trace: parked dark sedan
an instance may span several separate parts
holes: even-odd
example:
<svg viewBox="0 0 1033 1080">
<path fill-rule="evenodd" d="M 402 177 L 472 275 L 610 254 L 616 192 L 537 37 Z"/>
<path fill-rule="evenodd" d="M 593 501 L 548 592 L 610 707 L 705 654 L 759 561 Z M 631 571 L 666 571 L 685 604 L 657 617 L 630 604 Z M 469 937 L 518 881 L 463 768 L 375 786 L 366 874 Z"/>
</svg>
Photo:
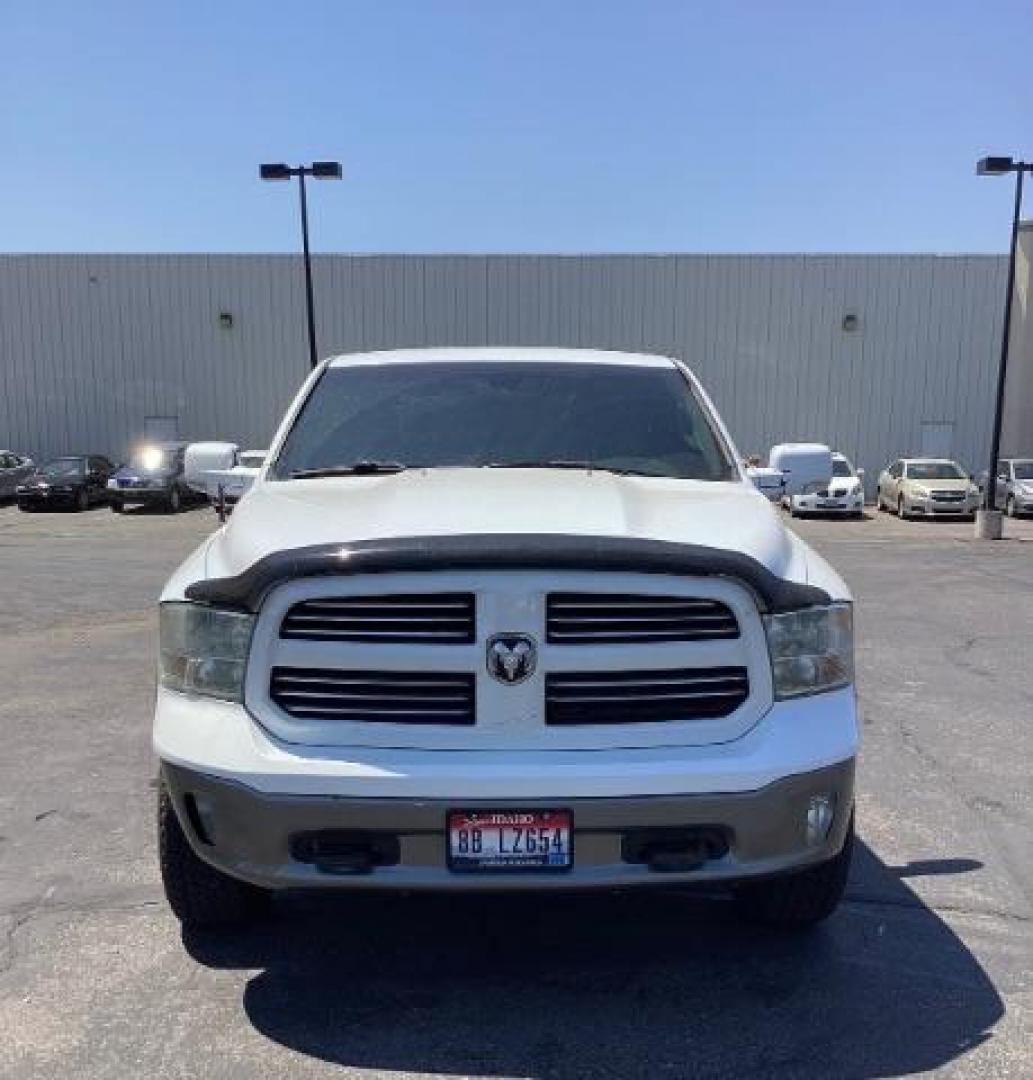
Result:
<svg viewBox="0 0 1033 1080">
<path fill-rule="evenodd" d="M 53 459 L 42 466 L 17 486 L 15 493 L 18 507 L 24 511 L 52 508 L 63 508 L 82 511 L 94 504 L 108 502 L 107 481 L 116 468 L 107 458 L 99 455 L 70 455 Z"/>
<path fill-rule="evenodd" d="M 8 451 L 0 451 L 0 499 L 5 499 L 14 496 L 18 485 L 22 483 L 35 472 L 35 466 L 31 458 L 27 456 Z"/>
<path fill-rule="evenodd" d="M 129 505 L 146 505 L 158 507 L 168 513 L 177 513 L 185 504 L 205 502 L 205 493 L 198 493 L 187 486 L 184 479 L 184 454 L 187 443 L 163 443 L 142 448 L 135 454 L 131 464 L 120 467 L 108 481 L 108 494 L 112 511 L 121 513 Z"/>
</svg>

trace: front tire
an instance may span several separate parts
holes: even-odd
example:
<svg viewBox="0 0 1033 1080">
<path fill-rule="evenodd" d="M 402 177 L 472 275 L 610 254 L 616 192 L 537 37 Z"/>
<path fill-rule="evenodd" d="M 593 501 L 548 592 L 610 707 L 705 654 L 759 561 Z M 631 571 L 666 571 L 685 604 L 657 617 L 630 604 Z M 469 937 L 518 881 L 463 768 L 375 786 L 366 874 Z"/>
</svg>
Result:
<svg viewBox="0 0 1033 1080">
<path fill-rule="evenodd" d="M 900 495 L 898 498 L 897 507 L 897 516 L 902 520 L 906 520 L 908 516 L 905 506 L 904 496 Z"/>
<path fill-rule="evenodd" d="M 207 864 L 194 853 L 182 829 L 166 785 L 162 781 L 159 790 L 158 831 L 160 870 L 166 898 L 174 914 L 185 927 L 197 928 L 241 923 L 259 916 L 268 906 L 271 895 L 268 891 L 225 875 Z"/>
<path fill-rule="evenodd" d="M 800 929 L 811 927 L 830 916 L 836 909 L 843 898 L 848 878 L 854 840 L 854 820 L 852 814 L 842 850 L 830 860 L 794 874 L 740 886 L 735 893 L 736 904 L 744 918 L 771 926 Z"/>
<path fill-rule="evenodd" d="M 165 502 L 165 512 L 169 514 L 176 514 L 182 509 L 182 498 L 178 487 L 173 487 Z"/>
<path fill-rule="evenodd" d="M 1013 495 L 1008 495 L 1005 506 L 1005 512 L 1008 517 L 1013 518 L 1017 516 L 1015 500 Z"/>
<path fill-rule="evenodd" d="M 76 499 L 75 508 L 76 512 L 83 512 L 88 510 L 90 506 L 90 499 L 87 491 L 81 489 L 78 493 Z"/>
</svg>

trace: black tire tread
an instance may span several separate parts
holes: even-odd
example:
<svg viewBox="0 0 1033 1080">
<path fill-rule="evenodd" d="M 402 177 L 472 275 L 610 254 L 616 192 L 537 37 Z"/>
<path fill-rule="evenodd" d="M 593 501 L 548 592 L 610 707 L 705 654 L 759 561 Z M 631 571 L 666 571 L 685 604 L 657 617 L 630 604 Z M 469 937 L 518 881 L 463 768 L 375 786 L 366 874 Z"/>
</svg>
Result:
<svg viewBox="0 0 1033 1080">
<path fill-rule="evenodd" d="M 159 784 L 158 827 L 160 870 L 166 898 L 174 914 L 184 926 L 202 927 L 240 923 L 258 916 L 268 905 L 270 895 L 268 891 L 230 877 L 216 870 L 198 857 L 191 848 L 178 819 L 165 783 Z"/>
<path fill-rule="evenodd" d="M 794 874 L 741 886 L 736 892 L 736 901 L 742 914 L 753 921 L 788 928 L 805 928 L 814 925 L 830 916 L 836 909 L 844 894 L 848 878 L 854 839 L 854 825 L 852 816 L 843 847 L 833 859 Z"/>
</svg>

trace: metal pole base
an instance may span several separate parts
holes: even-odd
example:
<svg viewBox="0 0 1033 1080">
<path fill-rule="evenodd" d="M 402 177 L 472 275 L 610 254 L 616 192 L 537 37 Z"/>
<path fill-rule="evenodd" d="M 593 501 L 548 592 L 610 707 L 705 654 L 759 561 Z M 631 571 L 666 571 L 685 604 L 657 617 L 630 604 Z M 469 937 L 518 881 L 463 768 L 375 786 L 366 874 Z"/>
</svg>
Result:
<svg viewBox="0 0 1033 1080">
<path fill-rule="evenodd" d="M 998 540 L 1002 538 L 1003 532 L 1003 515 L 1001 511 L 981 509 L 976 511 L 975 526 L 975 539 L 980 540 Z"/>
</svg>

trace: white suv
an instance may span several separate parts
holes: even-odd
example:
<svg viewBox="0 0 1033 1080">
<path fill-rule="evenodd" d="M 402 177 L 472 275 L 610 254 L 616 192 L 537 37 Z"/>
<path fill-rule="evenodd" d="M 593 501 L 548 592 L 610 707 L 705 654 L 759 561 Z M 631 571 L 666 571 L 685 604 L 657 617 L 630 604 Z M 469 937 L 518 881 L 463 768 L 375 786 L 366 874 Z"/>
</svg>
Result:
<svg viewBox="0 0 1033 1080">
<path fill-rule="evenodd" d="M 551 349 L 406 350 L 337 357 L 321 363 L 293 402 L 247 500 L 171 577 L 160 600 L 161 661 L 153 740 L 161 764 L 160 857 L 167 898 L 184 923 L 216 923 L 252 914 L 281 888 L 535 889 L 699 883 L 728 885 L 748 913 L 773 922 L 811 924 L 830 914 L 843 893 L 851 852 L 856 724 L 851 598 L 841 578 L 791 531 L 745 476 L 730 438 L 693 375 L 675 360 L 655 356 Z"/>
</svg>

